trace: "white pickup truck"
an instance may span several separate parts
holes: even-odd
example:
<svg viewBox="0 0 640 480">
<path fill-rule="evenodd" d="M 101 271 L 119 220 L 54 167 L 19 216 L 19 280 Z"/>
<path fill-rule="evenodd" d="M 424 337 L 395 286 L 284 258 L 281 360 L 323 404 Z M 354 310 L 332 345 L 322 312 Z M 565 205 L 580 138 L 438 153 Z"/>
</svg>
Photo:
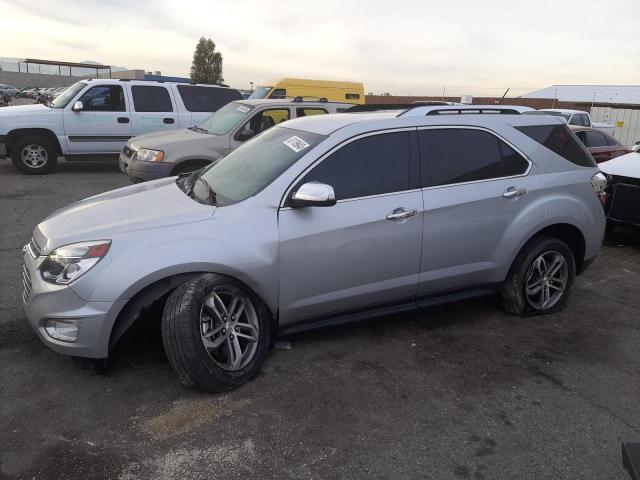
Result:
<svg viewBox="0 0 640 480">
<path fill-rule="evenodd" d="M 58 155 L 68 159 L 107 157 L 117 159 L 122 148 L 131 137 L 156 131 L 184 128 L 200 123 L 212 113 L 233 100 L 243 99 L 237 90 L 222 86 L 146 81 L 106 79 L 78 81 L 47 105 L 38 104 L 0 108 L 0 158 L 10 157 L 16 168 L 27 174 L 41 174 L 50 172 L 56 167 Z"/>
<path fill-rule="evenodd" d="M 587 127 L 591 127 L 602 131 L 612 136 L 616 126 L 602 123 L 593 123 L 589 113 L 584 111 L 565 109 L 541 109 L 534 112 L 537 114 L 542 114 L 558 116 L 564 118 L 569 125 Z M 530 114 L 533 112 L 528 112 L 526 113 Z"/>
</svg>

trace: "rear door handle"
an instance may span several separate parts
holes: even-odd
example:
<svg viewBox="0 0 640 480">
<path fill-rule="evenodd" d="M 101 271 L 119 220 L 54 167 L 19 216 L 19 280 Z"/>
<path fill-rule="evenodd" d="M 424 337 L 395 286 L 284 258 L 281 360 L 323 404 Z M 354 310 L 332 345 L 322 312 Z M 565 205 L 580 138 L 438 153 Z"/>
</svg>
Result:
<svg viewBox="0 0 640 480">
<path fill-rule="evenodd" d="M 417 210 L 407 210 L 401 207 L 395 209 L 390 213 L 386 217 L 386 219 L 392 221 L 398 221 L 402 220 L 407 219 L 417 214 Z"/>
<path fill-rule="evenodd" d="M 163 119 L 163 123 L 168 124 L 172 124 L 176 121 L 174 119 L 169 117 L 170 118 L 165 118 Z"/>
<path fill-rule="evenodd" d="M 524 195 L 528 192 L 528 190 L 523 188 L 509 187 L 509 188 L 501 194 L 505 198 L 517 198 Z"/>
<path fill-rule="evenodd" d="M 117 120 L 118 123 L 129 123 L 130 121 L 131 120 L 127 117 L 118 117 Z"/>
</svg>

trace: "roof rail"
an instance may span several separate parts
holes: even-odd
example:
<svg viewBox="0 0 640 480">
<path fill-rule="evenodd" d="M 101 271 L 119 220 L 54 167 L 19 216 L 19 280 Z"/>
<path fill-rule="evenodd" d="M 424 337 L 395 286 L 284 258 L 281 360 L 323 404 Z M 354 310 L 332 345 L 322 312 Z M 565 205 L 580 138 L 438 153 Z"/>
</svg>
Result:
<svg viewBox="0 0 640 480">
<path fill-rule="evenodd" d="M 306 100 L 307 101 L 313 101 L 326 103 L 328 102 L 327 98 L 323 97 L 307 96 L 297 96 L 293 97 L 285 97 L 288 98 L 293 98 L 292 101 L 295 102 L 302 102 L 306 99 L 312 99 L 310 100 Z"/>
<path fill-rule="evenodd" d="M 480 105 L 474 105 L 436 106 L 414 105 L 397 116 L 449 115 L 454 114 L 495 114 L 518 115 L 524 112 L 533 110 L 532 108 L 520 106 Z"/>
<path fill-rule="evenodd" d="M 356 104 L 350 107 L 343 111 L 343 113 L 371 112 L 377 111 L 390 110 L 407 110 L 416 106 L 412 104 L 394 104 Z"/>
</svg>

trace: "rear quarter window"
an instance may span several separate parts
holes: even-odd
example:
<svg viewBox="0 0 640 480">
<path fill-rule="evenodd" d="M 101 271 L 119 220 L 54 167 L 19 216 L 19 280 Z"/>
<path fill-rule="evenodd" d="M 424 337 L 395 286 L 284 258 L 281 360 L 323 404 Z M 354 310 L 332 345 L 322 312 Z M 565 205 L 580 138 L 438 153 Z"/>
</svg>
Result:
<svg viewBox="0 0 640 480">
<path fill-rule="evenodd" d="M 560 156 L 572 163 L 579 166 L 586 167 L 595 167 L 596 163 L 592 156 L 584 146 L 566 125 L 539 125 L 537 126 L 528 126 L 516 127 L 516 129 Z"/>
<path fill-rule="evenodd" d="M 177 88 L 180 95 L 187 110 L 193 112 L 214 112 L 231 101 L 242 99 L 242 95 L 235 89 L 219 87 L 210 87 L 191 85 L 178 85 Z"/>
</svg>

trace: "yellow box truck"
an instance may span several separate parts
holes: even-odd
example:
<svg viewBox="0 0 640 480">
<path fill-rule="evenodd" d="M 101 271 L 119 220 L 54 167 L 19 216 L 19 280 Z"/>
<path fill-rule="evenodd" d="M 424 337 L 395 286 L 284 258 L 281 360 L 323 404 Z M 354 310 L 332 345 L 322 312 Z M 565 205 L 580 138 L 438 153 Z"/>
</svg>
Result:
<svg viewBox="0 0 640 480">
<path fill-rule="evenodd" d="M 331 81 L 294 78 L 280 78 L 271 81 L 260 83 L 255 89 L 249 98 L 254 99 L 262 99 L 269 98 L 276 99 L 295 98 L 300 97 L 307 100 L 320 100 L 325 99 L 329 101 L 345 102 L 357 104 L 365 104 L 365 98 L 363 83 L 358 82 Z"/>
</svg>

